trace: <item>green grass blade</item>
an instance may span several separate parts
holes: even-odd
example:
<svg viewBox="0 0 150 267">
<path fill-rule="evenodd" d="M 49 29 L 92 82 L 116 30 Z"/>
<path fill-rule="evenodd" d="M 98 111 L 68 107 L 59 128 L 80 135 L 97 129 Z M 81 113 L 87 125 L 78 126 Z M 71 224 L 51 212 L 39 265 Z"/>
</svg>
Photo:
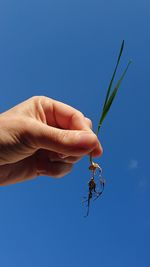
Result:
<svg viewBox="0 0 150 267">
<path fill-rule="evenodd" d="M 118 66 L 121 58 L 124 47 L 124 41 L 123 39 L 121 46 L 119 54 L 115 68 L 111 79 L 109 84 L 105 100 L 104 104 L 103 109 L 104 110 L 108 100 L 110 93 L 113 82 L 115 77 Z"/>
<path fill-rule="evenodd" d="M 130 60 L 126 68 L 121 77 L 117 83 L 113 91 L 106 104 L 102 113 L 98 126 L 97 132 L 96 134 L 98 135 L 100 128 L 111 106 L 113 101 L 120 86 L 125 76 L 130 64 L 131 64 L 131 62 Z"/>
</svg>

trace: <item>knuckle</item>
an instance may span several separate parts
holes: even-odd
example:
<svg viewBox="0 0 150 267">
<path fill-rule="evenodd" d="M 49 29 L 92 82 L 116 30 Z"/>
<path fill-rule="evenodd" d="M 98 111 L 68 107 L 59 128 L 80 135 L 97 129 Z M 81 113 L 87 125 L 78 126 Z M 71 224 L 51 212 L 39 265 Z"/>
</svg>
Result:
<svg viewBox="0 0 150 267">
<path fill-rule="evenodd" d="M 45 96 L 41 95 L 42 96 L 37 95 L 36 96 L 32 96 L 30 99 L 34 101 L 38 101 L 42 99 L 43 98 L 45 98 Z"/>
<path fill-rule="evenodd" d="M 35 103 L 33 104 L 38 104 L 38 105 L 47 103 L 47 101 L 52 100 L 52 99 L 46 96 L 42 95 L 35 95 L 37 96 L 33 96 L 29 99 Z"/>
<path fill-rule="evenodd" d="M 69 138 L 70 134 L 70 131 L 68 130 L 61 130 L 59 135 L 58 133 L 58 138 L 60 142 L 64 145 L 67 145 L 68 143 Z"/>
</svg>

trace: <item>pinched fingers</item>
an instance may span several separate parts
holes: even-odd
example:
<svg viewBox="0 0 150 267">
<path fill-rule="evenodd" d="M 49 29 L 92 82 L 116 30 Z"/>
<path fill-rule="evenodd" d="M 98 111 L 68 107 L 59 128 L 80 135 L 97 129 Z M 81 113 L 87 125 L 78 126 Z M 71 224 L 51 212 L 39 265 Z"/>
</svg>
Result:
<svg viewBox="0 0 150 267">
<path fill-rule="evenodd" d="M 81 131 L 73 130 L 66 130 L 58 129 L 54 127 L 49 127 L 48 125 L 44 125 L 38 124 L 39 125 L 35 125 L 32 131 L 32 142 L 39 148 L 48 149 L 46 150 L 52 151 L 66 155 L 70 156 L 71 155 L 77 157 L 81 157 L 90 153 L 92 151 L 93 155 L 100 156 L 102 153 L 102 149 L 96 135 L 91 131 L 85 131 L 79 130 Z"/>
</svg>

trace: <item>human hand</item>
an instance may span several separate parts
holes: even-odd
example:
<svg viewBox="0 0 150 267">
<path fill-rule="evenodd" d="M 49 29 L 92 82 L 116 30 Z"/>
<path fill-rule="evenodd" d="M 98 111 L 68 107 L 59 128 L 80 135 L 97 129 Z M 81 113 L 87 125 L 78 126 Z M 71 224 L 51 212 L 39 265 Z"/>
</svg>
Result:
<svg viewBox="0 0 150 267">
<path fill-rule="evenodd" d="M 14 183 L 35 177 L 39 175 L 45 175 L 55 177 L 61 177 L 69 173 L 72 168 L 73 164 L 79 160 L 85 155 L 92 153 L 93 156 L 100 156 L 102 153 L 102 148 L 96 136 L 91 129 L 91 121 L 85 117 L 81 112 L 67 105 L 44 96 L 36 96 L 38 97 L 33 97 L 24 102 L 1 114 L 0 115 L 0 184 L 2 185 Z"/>
</svg>

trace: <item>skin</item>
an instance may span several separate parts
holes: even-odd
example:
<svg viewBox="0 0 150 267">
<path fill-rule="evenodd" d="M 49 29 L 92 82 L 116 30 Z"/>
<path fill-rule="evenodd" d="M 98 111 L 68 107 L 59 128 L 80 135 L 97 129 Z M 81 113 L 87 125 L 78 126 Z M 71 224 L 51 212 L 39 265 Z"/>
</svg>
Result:
<svg viewBox="0 0 150 267">
<path fill-rule="evenodd" d="M 45 175 L 57 178 L 62 177 L 70 172 L 74 164 L 82 158 L 82 157 L 91 153 L 93 157 L 100 156 L 102 153 L 102 148 L 96 136 L 91 129 L 92 127 L 91 121 L 80 112 L 72 107 L 65 104 L 44 96 L 37 96 L 29 99 L 1 114 L 0 115 L 0 185 L 6 185 L 24 181 L 28 179 L 34 178 L 40 175 Z"/>
</svg>

